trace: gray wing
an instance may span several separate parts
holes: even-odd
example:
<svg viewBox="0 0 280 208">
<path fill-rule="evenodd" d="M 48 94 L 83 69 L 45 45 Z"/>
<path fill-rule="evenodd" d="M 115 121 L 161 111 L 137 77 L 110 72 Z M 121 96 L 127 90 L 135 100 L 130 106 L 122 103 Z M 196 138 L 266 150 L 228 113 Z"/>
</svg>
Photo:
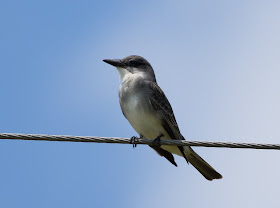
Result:
<svg viewBox="0 0 280 208">
<path fill-rule="evenodd" d="M 167 98 L 164 93 L 158 85 L 154 82 L 149 82 L 149 87 L 151 91 L 151 95 L 149 98 L 151 104 L 155 110 L 160 111 L 163 113 L 162 125 L 169 135 L 173 140 L 184 140 L 184 138 L 181 134 L 177 123 L 171 106 Z M 179 149 L 182 154 L 186 160 L 188 162 L 182 146 L 178 146 Z"/>
<path fill-rule="evenodd" d="M 164 125 L 168 125 L 167 128 L 169 128 L 167 131 L 170 135 L 172 139 L 177 140 L 184 140 L 183 136 L 181 134 L 177 123 L 171 106 L 167 98 L 164 93 L 158 85 L 154 82 L 150 82 L 149 85 L 151 92 L 150 101 L 154 109 L 158 111 L 162 111 L 164 117 L 163 121 L 162 121 Z"/>
</svg>

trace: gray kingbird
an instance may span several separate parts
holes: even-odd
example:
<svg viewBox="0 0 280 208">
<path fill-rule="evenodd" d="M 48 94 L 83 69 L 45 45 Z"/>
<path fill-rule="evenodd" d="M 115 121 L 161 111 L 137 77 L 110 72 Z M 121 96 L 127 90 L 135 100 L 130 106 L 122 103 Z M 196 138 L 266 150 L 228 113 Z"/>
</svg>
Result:
<svg viewBox="0 0 280 208">
<path fill-rule="evenodd" d="M 132 126 L 140 136 L 140 138 L 153 139 L 158 142 L 158 144 L 150 145 L 159 155 L 164 157 L 174 165 L 177 166 L 172 153 L 184 157 L 186 161 L 191 163 L 206 179 L 210 180 L 223 178 L 221 174 L 220 174 L 205 161 L 189 146 L 181 146 L 159 145 L 159 140 L 162 139 L 185 140 L 181 134 L 171 106 L 165 94 L 157 84 L 153 68 L 147 60 L 140 56 L 133 55 L 122 59 L 108 59 L 102 60 L 105 62 L 116 67 L 119 73 L 121 83 L 119 89 L 119 100 L 122 112 Z"/>
</svg>

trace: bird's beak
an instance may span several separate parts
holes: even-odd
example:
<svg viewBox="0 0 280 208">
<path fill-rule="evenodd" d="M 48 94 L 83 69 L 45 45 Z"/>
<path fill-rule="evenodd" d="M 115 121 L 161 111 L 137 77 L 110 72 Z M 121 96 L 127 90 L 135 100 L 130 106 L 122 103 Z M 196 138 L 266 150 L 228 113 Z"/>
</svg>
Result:
<svg viewBox="0 0 280 208">
<path fill-rule="evenodd" d="M 103 60 L 106 64 L 107 63 L 116 67 L 125 67 L 125 64 L 119 59 L 105 59 Z"/>
</svg>

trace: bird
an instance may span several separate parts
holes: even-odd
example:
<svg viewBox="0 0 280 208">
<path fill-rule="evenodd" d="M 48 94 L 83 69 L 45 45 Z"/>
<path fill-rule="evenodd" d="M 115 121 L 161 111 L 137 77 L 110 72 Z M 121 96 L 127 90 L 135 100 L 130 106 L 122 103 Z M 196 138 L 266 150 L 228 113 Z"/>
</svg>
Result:
<svg viewBox="0 0 280 208">
<path fill-rule="evenodd" d="M 131 55 L 121 59 L 103 59 L 104 62 L 117 68 L 120 78 L 119 97 L 119 101 L 122 112 L 125 117 L 138 134 L 140 138 L 153 139 L 153 144 L 149 146 L 155 150 L 159 155 L 165 157 L 170 162 L 177 167 L 173 154 L 175 154 L 185 158 L 186 162 L 191 164 L 208 180 L 221 179 L 222 175 L 219 173 L 204 160 L 189 146 L 182 146 L 160 145 L 160 139 L 179 140 L 185 140 L 179 129 L 176 119 L 170 103 L 167 98 L 162 89 L 158 86 L 153 68 L 149 62 L 143 57 L 136 55 Z M 138 137 L 132 137 L 133 142 Z"/>
</svg>

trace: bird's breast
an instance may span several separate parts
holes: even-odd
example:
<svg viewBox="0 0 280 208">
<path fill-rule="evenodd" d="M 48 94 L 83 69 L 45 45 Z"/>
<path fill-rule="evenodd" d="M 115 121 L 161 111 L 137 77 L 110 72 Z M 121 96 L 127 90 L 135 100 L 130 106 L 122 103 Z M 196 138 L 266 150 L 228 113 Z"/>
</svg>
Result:
<svg viewBox="0 0 280 208">
<path fill-rule="evenodd" d="M 164 129 L 162 128 L 160 114 L 152 108 L 151 104 L 149 100 L 148 94 L 143 91 L 137 92 L 137 90 L 132 90 L 132 92 L 121 92 L 123 93 L 120 97 L 120 104 L 123 112 L 125 116 L 132 126 L 137 132 L 139 134 L 149 139 L 153 139 L 163 133 Z"/>
</svg>

